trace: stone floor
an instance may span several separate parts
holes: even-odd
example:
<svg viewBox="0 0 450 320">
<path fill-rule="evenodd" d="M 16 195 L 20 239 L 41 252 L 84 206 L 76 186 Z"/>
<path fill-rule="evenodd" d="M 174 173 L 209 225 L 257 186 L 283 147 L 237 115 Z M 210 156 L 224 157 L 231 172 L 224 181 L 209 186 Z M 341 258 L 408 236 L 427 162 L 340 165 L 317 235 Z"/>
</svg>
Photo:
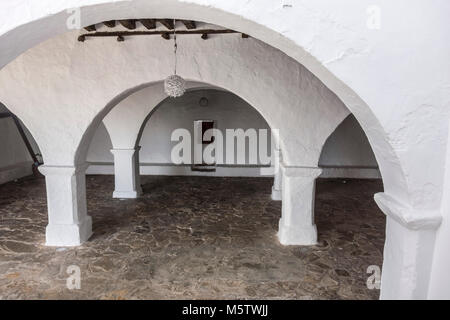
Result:
<svg viewBox="0 0 450 320">
<path fill-rule="evenodd" d="M 378 299 L 379 291 L 366 289 L 367 266 L 382 264 L 385 218 L 373 201 L 373 193 L 383 190 L 381 182 L 374 180 L 319 180 L 317 187 L 316 220 L 319 232 L 319 245 L 311 247 L 281 246 L 276 239 L 277 226 L 281 211 L 281 202 L 270 201 L 271 178 L 143 177 L 145 196 L 137 200 L 112 200 L 113 176 L 88 176 L 87 181 L 88 210 L 93 219 L 94 236 L 85 245 L 75 248 L 56 248 L 43 246 L 46 221 L 45 183 L 43 179 L 27 178 L 0 186 L 0 299 L 273 299 Z M 80 266 L 81 274 L 81 290 L 70 290 L 66 288 L 67 268 L 72 265 Z"/>
</svg>

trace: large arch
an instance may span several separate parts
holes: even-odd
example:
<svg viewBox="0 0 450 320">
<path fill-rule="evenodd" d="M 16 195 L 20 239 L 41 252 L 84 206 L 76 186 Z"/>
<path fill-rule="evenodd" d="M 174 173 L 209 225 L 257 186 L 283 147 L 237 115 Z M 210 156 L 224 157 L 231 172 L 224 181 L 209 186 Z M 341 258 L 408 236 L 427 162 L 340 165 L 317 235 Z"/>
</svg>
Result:
<svg viewBox="0 0 450 320">
<path fill-rule="evenodd" d="M 66 243 L 77 244 L 90 235 L 90 218 L 87 214 L 84 194 L 86 155 L 91 139 L 104 116 L 121 101 L 139 90 L 165 78 L 173 63 L 170 55 L 164 53 L 172 51 L 172 44 L 160 38 L 140 39 L 125 42 L 122 48 L 114 50 L 116 43 L 104 39 L 81 44 L 76 41 L 77 33 L 71 32 L 52 39 L 30 50 L 4 68 L 0 74 L 0 79 L 8 80 L 0 90 L 0 96 L 5 96 L 13 105 L 30 106 L 22 115 L 28 118 L 48 141 L 44 154 L 46 165 L 41 170 L 56 187 L 52 189 L 57 199 L 64 184 L 76 177 L 76 183 L 71 182 L 67 197 L 82 202 L 69 204 L 70 211 L 81 212 L 81 218 L 72 212 L 69 217 L 77 217 L 75 221 L 70 220 L 69 226 L 76 221 L 77 229 L 84 228 L 83 234 L 77 231 L 74 238 L 62 239 L 72 233 L 61 230 L 59 222 L 55 228 L 49 224 L 47 235 L 48 244 Z M 294 212 L 304 212 L 307 217 L 312 214 L 313 187 L 321 148 L 326 139 L 348 112 L 340 100 L 305 68 L 281 52 L 255 39 L 244 39 L 237 35 L 228 37 L 215 37 L 206 42 L 200 38 L 180 38 L 179 43 L 179 73 L 190 81 L 206 83 L 232 92 L 257 109 L 272 128 L 279 129 L 280 146 L 284 153 L 283 164 L 294 178 L 284 180 L 297 183 L 306 174 L 308 191 L 304 199 L 293 194 L 283 216 L 296 216 Z M 317 233 L 312 219 L 298 217 L 294 220 L 285 219 L 280 222 L 286 227 L 281 229 L 280 238 L 283 244 L 312 244 L 316 242 Z M 67 211 L 67 207 L 54 209 L 63 202 L 55 200 L 54 204 L 49 201 L 49 215 L 57 215 L 52 221 L 58 221 L 58 212 Z M 50 115 L 44 127 L 38 119 L 42 113 Z M 41 68 L 49 70 L 58 69 L 55 73 L 42 74 Z M 39 60 L 40 70 L 33 69 L 35 59 Z M 296 230 L 293 225 L 304 223 L 306 227 Z M 129 117 L 128 108 L 119 121 Z M 24 66 L 27 71 L 27 77 L 20 76 Z M 17 94 L 25 88 L 28 95 Z M 45 105 L 41 106 L 41 97 L 45 97 Z M 54 139 L 54 133 L 58 131 L 58 140 Z M 151 50 L 159 45 L 160 50 Z M 40 104 L 40 109 L 31 107 Z M 268 67 L 268 60 L 274 67 Z M 296 177 L 298 171 L 303 172 Z M 300 94 L 301 100 L 295 95 Z"/>
<path fill-rule="evenodd" d="M 107 114 L 103 120 L 104 125 L 111 139 L 114 157 L 115 180 L 116 184 L 113 197 L 122 198 L 135 198 L 139 196 L 141 192 L 140 183 L 139 165 L 140 141 L 145 127 L 150 118 L 156 110 L 166 102 L 169 98 L 163 89 L 163 80 L 149 85 L 130 95 L 119 103 Z M 186 82 L 186 92 L 201 90 L 212 90 L 228 92 L 222 88 L 216 87 L 206 83 Z M 274 152 L 279 149 L 279 136 L 272 131 L 274 142 Z M 253 109 L 258 112 L 254 107 L 249 105 Z M 260 114 L 266 123 L 266 119 Z M 85 157 L 84 153 L 80 157 Z"/>
<path fill-rule="evenodd" d="M 383 3 L 386 27 L 376 31 L 366 28 L 364 14 L 371 3 L 367 1 L 351 2 L 348 7 L 330 0 L 318 2 L 301 1 L 290 8 L 282 8 L 278 1 L 248 1 L 244 6 L 236 1 L 203 1 L 199 0 L 181 1 L 133 1 L 88 0 L 57 3 L 43 1 L 29 10 L 28 3 L 1 3 L 5 23 L 0 31 L 1 66 L 5 65 L 25 50 L 54 35 L 66 31 L 67 7 L 81 7 L 84 25 L 112 19 L 137 17 L 137 15 L 173 17 L 211 22 L 246 33 L 281 50 L 305 66 L 342 100 L 359 121 L 371 142 L 384 180 L 385 193 L 377 197 L 378 204 L 388 216 L 388 231 L 410 240 L 395 244 L 395 238 L 388 239 L 386 252 L 395 262 L 388 267 L 397 270 L 388 277 L 400 279 L 386 292 L 403 297 L 418 297 L 428 282 L 427 277 L 406 272 L 410 261 L 429 260 L 434 238 L 431 230 L 439 227 L 443 176 L 445 142 L 447 138 L 448 99 L 441 99 L 448 96 L 449 76 L 447 72 L 450 63 L 446 57 L 450 44 L 439 40 L 448 37 L 445 13 L 450 3 L 439 1 L 441 8 L 428 6 L 420 1 L 401 1 L 394 3 Z M 22 106 L 10 105 L 33 132 L 31 105 Z M 430 27 L 424 28 L 406 23 L 415 19 L 415 12 L 429 12 L 424 18 Z M 93 128 L 89 120 L 75 125 L 82 131 Z M 70 123 L 62 121 L 57 128 L 63 133 Z M 50 135 L 41 135 L 40 140 L 50 144 Z M 398 24 L 397 12 L 402 12 L 404 24 Z M 64 165 L 64 161 L 57 158 L 53 165 Z M 419 79 L 414 76 L 418 73 L 428 75 Z M 428 170 L 421 170 L 423 163 L 427 163 Z M 385 70 L 379 70 L 382 63 L 386 65 Z M 21 94 L 20 90 L 13 90 L 12 94 Z M 76 142 L 68 134 L 66 140 Z M 395 20 L 396 32 L 391 32 Z M 435 48 L 426 52 L 422 48 Z M 90 108 L 91 116 L 97 113 Z M 45 157 L 49 150 L 42 150 Z M 430 63 L 414 63 L 425 60 Z M 75 101 L 80 96 L 72 96 Z M 405 35 L 415 34 L 414 38 Z"/>
<path fill-rule="evenodd" d="M 143 0 L 112 2 L 105 0 L 97 0 L 59 4 L 48 2 L 34 8 L 32 16 L 11 15 L 7 16 L 0 46 L 3 53 L 0 65 L 4 65 L 29 48 L 53 36 L 67 31 L 67 19 L 74 13 L 68 9 L 79 8 L 81 12 L 81 22 L 83 26 L 113 19 L 135 17 L 137 12 L 144 16 L 163 16 L 204 21 L 221 25 L 246 33 L 281 50 L 298 61 L 314 74 L 339 97 L 359 120 L 373 145 L 380 164 L 382 174 L 385 176 L 386 192 L 407 201 L 407 184 L 396 154 L 389 142 L 387 135 L 375 113 L 346 83 L 338 78 L 324 63 L 336 65 L 341 59 L 326 57 L 326 55 L 341 52 L 346 53 L 349 47 L 361 51 L 367 50 L 367 44 L 361 42 L 352 31 L 336 25 L 332 18 L 326 14 L 338 6 L 331 1 L 326 5 L 322 4 L 314 5 L 304 3 L 287 13 L 279 4 L 249 2 L 246 8 L 235 1 L 208 3 L 193 1 L 141 1 Z M 318 32 L 316 25 L 323 26 L 319 31 L 327 33 L 329 37 L 321 36 L 321 48 L 314 50 L 307 42 L 314 34 L 307 34 L 312 31 Z M 285 14 L 292 18 L 289 22 L 293 25 L 300 23 L 304 25 L 281 32 L 278 22 L 285 18 Z M 17 38 L 21 38 L 20 45 L 10 46 Z M 6 13 L 10 5 L 4 4 Z M 272 10 L 260 10 L 266 6 Z M 238 13 L 232 8 L 241 8 Z M 16 21 L 10 21 L 9 17 L 14 17 Z M 365 9 L 361 3 L 358 9 Z M 16 10 L 26 11 L 24 7 Z M 356 24 L 350 18 L 349 23 Z M 340 15 L 342 19 L 348 18 Z M 300 32 L 304 34 L 294 34 Z"/>
<path fill-rule="evenodd" d="M 48 137 L 47 150 L 43 150 L 48 165 L 70 165 L 83 163 L 92 136 L 101 120 L 121 101 L 130 95 L 154 83 L 161 82 L 171 70 L 173 61 L 166 53 L 171 51 L 172 44 L 159 38 L 130 40 L 124 43 L 122 49 L 114 50 L 116 43 L 106 39 L 82 43 L 76 42 L 77 32 L 71 32 L 50 40 L 29 51 L 1 70 L 0 80 L 5 82 L 0 91 L 0 96 L 8 100 L 10 105 L 20 106 L 21 116 L 41 132 L 41 136 Z M 244 39 L 234 35 L 212 38 L 206 42 L 199 38 L 180 38 L 179 43 L 179 72 L 189 81 L 206 83 L 232 92 L 257 109 L 272 128 L 280 129 L 280 142 L 285 153 L 283 158 L 286 166 L 316 167 L 322 145 L 328 136 L 349 112 L 338 98 L 305 68 L 281 52 L 255 39 Z M 64 144 L 56 145 L 51 137 L 53 130 L 59 130 L 60 140 L 65 140 Z M 41 126 L 37 118 L 42 112 L 50 115 L 45 127 Z M 33 70 L 33 64 L 38 58 L 41 67 Z M 51 71 L 56 65 L 61 71 L 55 76 Z M 27 77 L 22 77 L 23 66 L 27 66 Z M 28 95 L 19 95 L 18 91 L 27 90 Z M 54 92 L 47 91 L 49 87 L 60 88 Z M 46 100 L 45 106 L 40 102 L 44 96 Z M 43 67 L 50 75 L 40 72 Z M 158 45 L 161 50 L 151 50 Z M 267 66 L 269 60 L 274 67 Z M 90 56 L 95 50 L 98 54 Z M 68 152 L 61 152 L 64 147 Z"/>
<path fill-rule="evenodd" d="M 102 120 L 111 138 L 112 145 L 114 149 L 129 148 L 135 145 L 138 141 L 146 121 L 151 114 L 167 97 L 167 94 L 164 92 L 162 80 L 145 86 L 139 86 L 140 90 L 132 93 L 117 104 Z M 204 83 L 187 82 L 186 87 L 187 91 L 194 90 L 200 88 L 215 88 Z M 125 116 L 130 121 L 124 122 L 123 120 Z"/>
</svg>

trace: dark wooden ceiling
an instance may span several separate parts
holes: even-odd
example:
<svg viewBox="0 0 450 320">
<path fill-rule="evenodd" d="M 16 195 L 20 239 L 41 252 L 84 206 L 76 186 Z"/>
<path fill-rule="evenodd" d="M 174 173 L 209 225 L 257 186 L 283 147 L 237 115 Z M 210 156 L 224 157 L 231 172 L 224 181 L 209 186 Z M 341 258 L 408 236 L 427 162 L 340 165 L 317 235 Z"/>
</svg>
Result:
<svg viewBox="0 0 450 320">
<path fill-rule="evenodd" d="M 137 22 L 140 22 L 146 29 L 151 30 L 156 29 L 158 24 L 163 26 L 170 31 L 174 29 L 174 19 L 128 19 L 126 20 L 115 20 L 105 21 L 101 23 L 85 27 L 85 31 L 92 32 L 96 31 L 99 24 L 103 24 L 109 28 L 115 28 L 119 24 L 129 30 L 135 30 Z M 196 22 L 191 20 L 180 20 L 188 30 L 193 30 L 197 28 Z"/>
<path fill-rule="evenodd" d="M 117 37 L 117 41 L 121 42 L 125 40 L 125 37 L 143 35 L 158 35 L 167 40 L 171 40 L 171 35 L 175 28 L 174 19 L 128 19 L 124 20 L 111 20 L 88 26 L 84 28 L 88 33 L 80 35 L 77 40 L 84 42 L 86 38 L 97 37 Z M 188 20 L 176 20 L 176 22 L 180 21 L 185 26 L 186 30 L 181 29 L 176 31 L 179 34 L 199 34 L 203 40 L 207 40 L 211 34 L 221 34 L 240 33 L 236 31 L 228 29 L 197 29 L 198 24 L 196 21 Z M 129 30 L 123 31 L 114 30 L 98 32 L 97 29 L 101 24 L 111 29 L 121 26 Z M 148 30 L 136 30 L 139 23 Z M 158 26 L 162 26 L 164 30 L 156 30 Z M 248 35 L 242 33 L 242 38 L 248 38 Z"/>
</svg>

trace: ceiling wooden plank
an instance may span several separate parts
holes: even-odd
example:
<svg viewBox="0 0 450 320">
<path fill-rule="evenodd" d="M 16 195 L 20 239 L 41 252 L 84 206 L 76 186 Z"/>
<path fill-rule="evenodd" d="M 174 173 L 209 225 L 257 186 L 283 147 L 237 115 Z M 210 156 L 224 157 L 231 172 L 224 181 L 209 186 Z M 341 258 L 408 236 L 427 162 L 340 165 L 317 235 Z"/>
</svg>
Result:
<svg viewBox="0 0 450 320">
<path fill-rule="evenodd" d="M 116 26 L 116 22 L 115 20 L 111 20 L 109 21 L 105 21 L 102 23 L 106 26 L 110 28 L 114 28 Z"/>
<path fill-rule="evenodd" d="M 141 19 L 139 20 L 144 26 L 145 27 L 150 30 L 151 29 L 156 29 L 156 19 Z"/>
<path fill-rule="evenodd" d="M 195 21 L 187 20 L 182 20 L 182 22 L 186 27 L 186 28 L 190 30 L 195 29 L 196 29 L 196 23 Z"/>
<path fill-rule="evenodd" d="M 136 21 L 131 19 L 127 20 L 119 20 L 119 23 L 124 27 L 130 30 L 132 30 L 136 29 Z"/>
<path fill-rule="evenodd" d="M 86 31 L 91 32 L 96 31 L 96 25 L 94 24 L 95 25 L 91 25 L 84 28 Z"/>
<path fill-rule="evenodd" d="M 158 23 L 159 22 L 165 27 L 170 30 L 173 30 L 174 28 L 174 24 L 173 20 L 169 19 L 158 19 Z"/>
</svg>

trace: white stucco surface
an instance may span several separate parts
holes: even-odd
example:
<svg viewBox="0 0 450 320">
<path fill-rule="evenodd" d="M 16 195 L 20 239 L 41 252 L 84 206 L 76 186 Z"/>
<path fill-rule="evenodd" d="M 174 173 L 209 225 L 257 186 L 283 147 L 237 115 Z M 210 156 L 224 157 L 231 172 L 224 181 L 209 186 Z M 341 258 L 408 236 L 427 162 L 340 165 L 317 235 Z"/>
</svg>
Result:
<svg viewBox="0 0 450 320">
<path fill-rule="evenodd" d="M 434 172 L 417 173 L 413 159 L 418 159 L 431 152 L 444 146 L 447 124 L 443 121 L 448 92 L 448 60 L 446 56 L 448 42 L 440 40 L 449 34 L 445 24 L 449 3 L 442 0 L 435 0 L 432 5 L 419 0 L 390 2 L 376 1 L 383 11 L 382 28 L 375 30 L 367 28 L 367 8 L 374 2 L 347 0 L 346 5 L 331 0 L 313 1 L 299 1 L 290 8 L 283 8 L 278 1 L 247 1 L 244 5 L 238 1 L 204 0 L 174 1 L 122 1 L 94 0 L 53 2 L 48 0 L 31 5 L 27 2 L 2 2 L 1 11 L 6 13 L 0 31 L 3 35 L 1 65 L 6 64 L 23 51 L 54 34 L 66 32 L 67 8 L 82 7 L 82 25 L 118 18 L 129 18 L 137 15 L 154 16 L 170 16 L 211 22 L 245 32 L 282 50 L 306 66 L 342 99 L 359 120 L 374 147 L 379 163 L 386 179 L 390 181 L 388 191 L 394 196 L 413 201 L 416 206 L 433 206 L 440 197 L 441 176 Z M 414 142 L 414 128 L 421 127 L 417 119 L 423 119 L 424 114 L 427 118 L 431 128 L 419 136 L 423 146 L 420 150 L 407 147 Z M 437 162 L 432 167 L 443 168 L 443 156 L 432 159 Z M 416 19 L 418 14 L 427 28 L 409 22 Z M 425 53 L 410 48 L 432 48 Z M 17 36 L 21 39 L 20 44 L 11 47 Z M 391 142 L 400 148 L 396 151 L 390 146 Z M 431 123 L 439 123 L 437 131 Z M 402 12 L 402 19 L 398 19 L 397 12 Z M 379 65 L 385 66 L 381 72 Z"/>
<path fill-rule="evenodd" d="M 324 145 L 321 156 L 319 160 L 319 165 L 326 167 L 345 167 L 368 168 L 377 168 L 378 166 L 377 162 L 366 136 L 354 117 L 351 115 L 346 118 L 330 136 Z"/>
<path fill-rule="evenodd" d="M 338 97 L 353 114 L 364 129 L 379 164 L 385 187 L 384 212 L 389 215 L 382 290 L 382 298 L 423 298 L 427 296 L 430 273 L 439 269 L 431 268 L 435 241 L 434 230 L 412 230 L 409 226 L 421 224 L 427 227 L 440 216 L 447 196 L 443 193 L 450 97 L 450 47 L 448 21 L 450 2 L 443 0 L 400 0 L 396 1 L 344 0 L 295 1 L 291 7 L 285 8 L 276 0 L 241 1 L 235 0 L 136 0 L 130 1 L 94 0 L 76 0 L 57 1 L 43 0 L 38 2 L 18 1 L 0 1 L 0 67 L 0 100 L 22 119 L 38 142 L 48 165 L 73 165 L 84 160 L 90 140 L 105 114 L 135 87 L 162 80 L 170 69 L 171 58 L 162 52 L 170 52 L 170 44 L 159 39 L 158 50 L 148 41 L 128 40 L 118 45 L 105 39 L 78 44 L 75 39 L 76 31 L 66 33 L 67 8 L 82 7 L 82 24 L 87 25 L 111 19 L 151 17 L 174 17 L 209 22 L 249 34 L 253 38 L 244 40 L 234 36 L 213 38 L 207 41 L 180 39 L 180 74 L 191 80 L 204 82 L 229 90 L 255 106 L 272 127 L 282 127 L 281 140 L 285 164 L 289 166 L 316 166 L 323 142 L 347 113 L 346 109 L 329 108 L 329 102 Z M 379 28 L 368 28 L 367 8 L 373 5 L 379 6 L 381 17 Z M 21 53 L 43 41 L 62 33 L 27 52 L 15 60 Z M 277 54 L 276 48 L 287 54 Z M 299 96 L 294 101 L 293 92 Z"/>
<path fill-rule="evenodd" d="M 212 89 L 194 89 L 183 97 L 176 99 L 164 99 L 156 109 L 151 109 L 151 104 L 155 96 L 161 98 L 153 92 L 152 88 L 146 88 L 121 102 L 126 103 L 127 119 L 133 116 L 133 121 L 129 120 L 127 124 L 133 128 L 135 132 L 124 127 L 111 127 L 109 132 L 115 139 L 117 148 L 133 148 L 136 133 L 139 129 L 138 123 L 144 126 L 139 144 L 141 148 L 139 156 L 143 167 L 142 174 L 167 174 L 171 172 L 175 174 L 199 174 L 187 168 L 186 172 L 175 168 L 169 168 L 171 161 L 171 150 L 178 142 L 171 142 L 171 133 L 178 128 L 184 128 L 190 131 L 193 138 L 193 121 L 199 119 L 211 119 L 216 121 L 219 129 L 225 134 L 225 130 L 242 128 L 246 130 L 250 128 L 270 130 L 269 126 L 255 109 L 233 94 Z M 325 171 L 326 177 L 360 178 L 378 178 L 378 166 L 366 136 L 353 116 L 349 116 L 338 126 L 325 143 L 320 158 L 319 165 L 326 167 Z M 86 160 L 94 164 L 88 169 L 88 174 L 113 174 L 113 168 L 107 169 L 108 165 L 112 166 L 114 160 L 110 151 L 113 147 L 109 134 L 102 123 L 98 128 L 92 140 Z M 253 176 L 260 174 L 258 170 L 245 167 L 239 170 L 240 174 Z M 210 104 L 206 107 L 199 106 L 200 97 L 207 97 Z M 225 175 L 235 175 L 233 168 L 221 168 Z M 105 124 L 112 120 L 113 111 L 105 118 Z M 151 114 L 146 115 L 139 109 L 143 109 Z M 193 87 L 203 86 L 200 84 L 189 84 Z M 128 134 L 132 135 L 129 140 L 124 139 Z M 147 122 L 143 124 L 143 118 L 149 118 Z M 217 172 L 212 172 L 208 174 L 216 176 Z M 267 148 L 271 148 L 269 138 Z M 160 84 L 155 85 L 160 90 Z"/>
<path fill-rule="evenodd" d="M 96 118 L 114 106 L 115 98 L 131 89 L 164 79 L 172 68 L 171 43 L 159 37 L 130 39 L 118 46 L 116 41 L 111 39 L 98 39 L 81 43 L 77 41 L 77 32 L 71 32 L 50 40 L 29 51 L 4 68 L 0 74 L 5 84 L 0 90 L 0 95 L 10 106 L 30 106 L 30 108 L 21 107 L 17 112 L 24 118 L 30 120 L 30 129 L 38 141 L 46 162 L 54 165 L 71 164 L 85 160 L 87 148 L 91 137 L 98 124 Z M 279 51 L 253 39 L 241 39 L 238 34 L 213 38 L 205 41 L 198 37 L 184 37 L 179 40 L 179 73 L 188 79 L 206 83 L 229 90 L 248 102 L 258 110 L 271 127 L 280 129 L 281 142 L 285 149 L 284 162 L 293 165 L 313 165 L 317 163 L 323 143 L 340 122 L 348 115 L 348 111 L 335 95 L 302 66 Z M 134 125 L 132 110 L 124 103 L 117 106 L 105 120 L 106 127 L 111 126 L 113 116 L 117 123 L 123 123 L 123 119 L 128 119 Z M 113 130 L 118 137 L 110 134 L 114 146 L 116 140 L 125 140 L 127 136 L 119 133 L 131 132 L 127 126 L 123 131 L 119 126 Z M 41 112 L 51 115 L 44 128 L 36 119 Z M 56 90 L 48 92 L 47 87 L 57 88 L 63 84 L 71 90 Z M 59 143 L 55 143 L 52 135 L 55 130 L 60 132 Z M 18 76 L 26 65 L 26 77 Z M 46 95 L 47 104 L 42 105 L 41 95 Z M 40 67 L 33 72 L 35 61 L 39 61 Z M 162 87 L 154 85 L 155 90 L 163 94 Z M 18 95 L 24 89 L 30 92 L 26 95 Z M 284 110 L 290 117 L 284 117 L 280 110 Z M 46 69 L 48 73 L 42 74 L 40 68 Z M 301 95 L 299 100 L 293 91 Z M 312 123 L 316 126 L 312 135 Z M 161 49 L 152 50 L 156 45 Z M 147 107 L 157 105 L 150 103 Z"/>
</svg>

